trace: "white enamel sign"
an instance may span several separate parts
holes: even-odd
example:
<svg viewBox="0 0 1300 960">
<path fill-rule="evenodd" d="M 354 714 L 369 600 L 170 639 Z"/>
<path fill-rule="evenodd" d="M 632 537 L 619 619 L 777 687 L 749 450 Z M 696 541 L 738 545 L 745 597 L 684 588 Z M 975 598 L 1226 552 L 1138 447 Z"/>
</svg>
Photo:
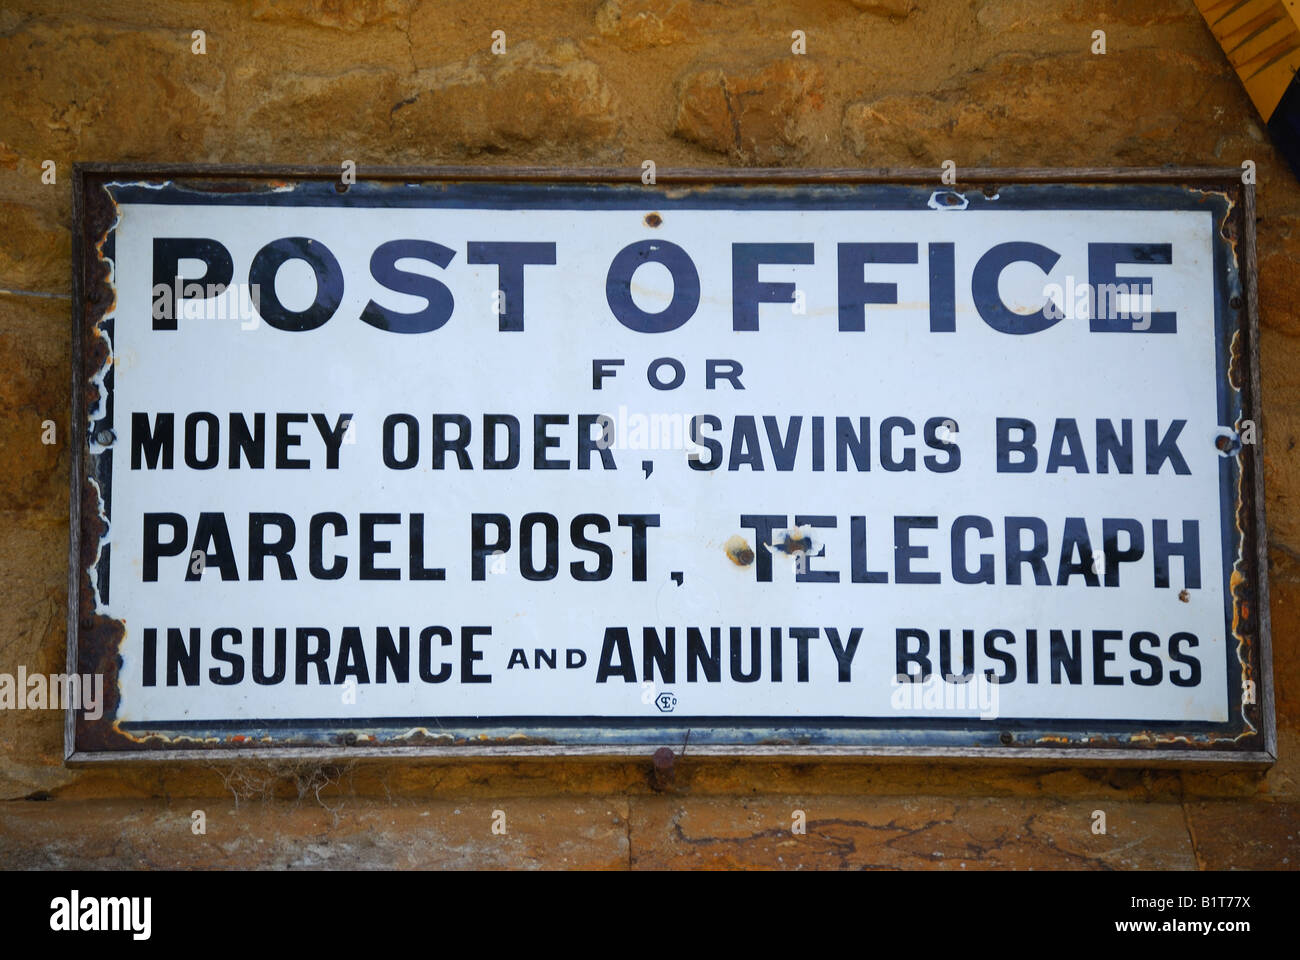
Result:
<svg viewBox="0 0 1300 960">
<path fill-rule="evenodd" d="M 112 187 L 117 219 L 102 253 L 115 299 L 98 327 L 112 360 L 92 373 L 100 394 L 88 427 L 106 533 L 88 570 L 97 615 L 121 623 L 116 730 L 273 742 L 359 731 L 361 738 L 515 736 L 594 742 L 698 739 L 702 742 L 961 743 L 1027 730 L 1075 741 L 1185 726 L 1203 736 L 1241 728 L 1243 663 L 1229 588 L 1244 542 L 1234 522 L 1239 464 L 1254 440 L 1227 372 L 1240 279 L 1217 239 L 1228 207 L 1172 187 L 1055 194 L 1049 185 L 963 193 L 925 187 L 661 189 L 635 186 L 361 184 L 344 195 L 318 183 L 227 193 L 121 180 Z"/>
</svg>

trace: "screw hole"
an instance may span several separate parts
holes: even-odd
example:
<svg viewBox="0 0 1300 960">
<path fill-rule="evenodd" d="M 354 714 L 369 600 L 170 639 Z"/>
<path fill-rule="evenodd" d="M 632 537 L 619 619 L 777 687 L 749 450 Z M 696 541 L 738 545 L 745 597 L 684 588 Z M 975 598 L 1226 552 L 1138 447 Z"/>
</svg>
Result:
<svg viewBox="0 0 1300 960">
<path fill-rule="evenodd" d="M 1243 303 L 1241 297 L 1237 296 L 1233 296 L 1229 302 L 1230 307 L 1235 310 L 1241 310 Z"/>
<path fill-rule="evenodd" d="M 337 193 L 343 194 L 349 192 L 350 184 L 339 181 L 334 184 L 334 188 Z"/>
<path fill-rule="evenodd" d="M 652 212 L 645 215 L 644 220 L 645 225 L 653 228 L 657 228 L 662 224 L 663 220 L 660 214 L 656 212 Z"/>
<path fill-rule="evenodd" d="M 1242 447 L 1240 436 L 1234 431 L 1229 428 L 1221 428 L 1221 432 L 1217 434 L 1213 442 L 1221 457 L 1231 457 L 1237 455 Z"/>
</svg>

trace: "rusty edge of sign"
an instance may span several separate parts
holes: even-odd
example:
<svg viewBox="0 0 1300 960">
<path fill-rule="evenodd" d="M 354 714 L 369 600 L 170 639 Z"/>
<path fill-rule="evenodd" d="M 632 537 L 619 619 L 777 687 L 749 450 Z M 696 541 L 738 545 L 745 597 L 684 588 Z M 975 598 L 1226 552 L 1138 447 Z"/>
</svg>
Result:
<svg viewBox="0 0 1300 960">
<path fill-rule="evenodd" d="M 1240 182 L 1241 168 L 1218 166 L 1184 167 L 1166 166 L 1154 167 L 1112 168 L 959 168 L 956 174 L 957 183 L 996 183 L 1000 181 L 1024 183 L 1182 182 L 1199 180 L 1223 183 Z M 869 169 L 713 168 L 666 168 L 656 169 L 655 180 L 690 184 L 727 183 L 890 183 L 945 186 L 932 168 Z M 514 180 L 545 182 L 642 182 L 642 169 L 623 167 L 554 168 L 506 166 L 428 166 L 390 167 L 358 166 L 355 171 L 358 179 L 475 181 Z M 84 175 L 130 176 L 153 180 L 160 176 L 208 176 L 253 177 L 271 180 L 306 179 L 339 179 L 339 166 L 305 165 L 244 165 L 163 163 L 145 164 L 77 163 L 74 169 Z"/>
<path fill-rule="evenodd" d="M 562 743 L 518 733 L 498 737 L 433 734 L 420 725 L 382 741 L 367 734 L 345 734 L 333 744 L 269 737 L 131 734 L 117 722 L 119 648 L 126 624 L 99 614 L 94 574 L 107 524 L 97 482 L 87 467 L 97 441 L 88 435 L 92 416 L 108 399 L 104 380 L 112 364 L 112 348 L 100 323 L 114 313 L 113 263 L 102 248 L 121 216 L 113 197 L 103 190 L 87 203 L 86 183 L 102 177 L 154 184 L 160 178 L 222 178 L 221 189 L 231 189 L 231 180 L 255 179 L 246 189 L 293 190 L 290 179 L 337 180 L 340 171 L 333 167 L 291 166 L 81 163 L 73 168 L 73 231 L 72 441 L 67 671 L 102 674 L 105 679 L 104 717 L 98 724 L 78 718 L 70 707 L 65 714 L 65 760 L 69 763 L 104 761 L 381 758 L 386 757 L 643 757 L 664 743 Z M 811 744 L 806 737 L 745 743 L 692 745 L 695 756 L 816 757 L 864 760 L 1001 760 L 1177 766 L 1208 761 L 1229 766 L 1273 764 L 1277 753 L 1267 577 L 1267 539 L 1262 476 L 1262 436 L 1247 458 L 1240 444 L 1234 521 L 1240 545 L 1228 583 L 1234 608 L 1231 627 L 1243 680 L 1258 679 L 1256 703 L 1241 703 L 1242 732 L 1230 737 L 1139 732 L 1107 737 L 1075 737 L 1047 734 L 1009 746 L 967 745 Z M 1233 167 L 986 169 L 961 171 L 958 182 L 938 186 L 958 195 L 965 185 L 1006 183 L 1181 184 L 1227 202 L 1219 232 L 1244 293 L 1245 317 L 1235 321 L 1226 363 L 1227 381 L 1239 395 L 1237 433 L 1245 420 L 1259 418 L 1260 391 L 1255 191 Z M 656 173 L 656 184 L 886 184 L 937 185 L 934 170 L 665 169 Z M 374 168 L 356 170 L 362 179 L 401 181 L 642 182 L 641 170 L 478 167 Z M 1223 749 L 1222 745 L 1258 737 L 1259 749 Z"/>
</svg>

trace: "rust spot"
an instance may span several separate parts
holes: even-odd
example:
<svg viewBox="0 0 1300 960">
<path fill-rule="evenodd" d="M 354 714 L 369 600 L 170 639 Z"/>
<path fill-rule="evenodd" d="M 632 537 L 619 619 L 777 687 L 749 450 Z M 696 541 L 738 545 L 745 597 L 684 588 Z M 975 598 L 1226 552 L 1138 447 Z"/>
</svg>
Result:
<svg viewBox="0 0 1300 960">
<path fill-rule="evenodd" d="M 1182 589 L 1179 594 L 1178 597 L 1181 602 L 1188 603 L 1190 600 L 1190 592 L 1186 589 Z"/>
<path fill-rule="evenodd" d="M 787 535 L 781 544 L 774 544 L 775 548 L 789 555 L 811 552 L 813 545 L 811 539 L 803 535 L 801 531 L 797 529 Z"/>
<path fill-rule="evenodd" d="M 724 549 L 727 555 L 736 565 L 744 567 L 750 565 L 754 560 L 755 556 L 754 552 L 746 540 L 739 535 L 733 535 L 724 543 Z"/>
<path fill-rule="evenodd" d="M 644 220 L 645 225 L 654 228 L 659 227 L 663 221 L 662 216 L 656 212 L 652 212 L 645 215 Z"/>
<path fill-rule="evenodd" d="M 498 746 L 539 746 L 554 745 L 555 741 L 549 738 L 529 736 L 517 733 L 504 737 L 495 737 L 491 738 L 484 736 L 474 739 L 466 737 L 456 737 L 448 733 L 432 734 L 425 728 L 418 728 L 408 733 L 388 739 L 389 744 L 444 747 L 463 747 L 487 745 Z M 384 741 L 373 738 L 366 740 L 359 740 L 358 745 L 370 744 L 383 745 Z"/>
<path fill-rule="evenodd" d="M 672 749 L 668 747 L 660 747 L 654 753 L 652 758 L 651 787 L 657 791 L 663 791 L 671 788 L 675 779 L 675 756 Z"/>
</svg>

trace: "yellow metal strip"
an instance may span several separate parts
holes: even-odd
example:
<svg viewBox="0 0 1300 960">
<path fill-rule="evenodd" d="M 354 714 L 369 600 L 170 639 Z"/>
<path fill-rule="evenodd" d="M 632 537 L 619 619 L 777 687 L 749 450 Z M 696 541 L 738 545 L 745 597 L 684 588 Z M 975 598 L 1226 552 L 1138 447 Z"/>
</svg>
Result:
<svg viewBox="0 0 1300 960">
<path fill-rule="evenodd" d="M 1195 0 L 1197 6 L 1245 87 L 1249 96 L 1266 121 L 1270 118 L 1300 66 L 1300 0 Z"/>
</svg>

